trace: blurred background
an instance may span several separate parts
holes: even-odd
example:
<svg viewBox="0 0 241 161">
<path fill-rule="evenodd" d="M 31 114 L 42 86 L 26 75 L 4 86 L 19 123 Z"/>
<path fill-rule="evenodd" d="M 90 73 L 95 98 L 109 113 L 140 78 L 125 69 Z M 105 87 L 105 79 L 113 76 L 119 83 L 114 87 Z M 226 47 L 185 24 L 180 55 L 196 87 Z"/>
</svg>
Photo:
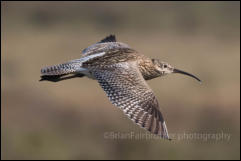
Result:
<svg viewBox="0 0 241 161">
<path fill-rule="evenodd" d="M 1 88 L 1 159 L 7 159 L 240 159 L 240 2 L 1 2 Z M 158 99 L 167 124 L 170 135 L 174 137 L 173 141 L 149 138 L 138 139 L 122 136 L 132 132 L 145 135 L 146 131 L 133 124 L 122 112 L 109 102 L 104 92 L 96 81 L 85 78 L 78 78 L 57 83 L 45 82 L 39 82 L 40 76 L 40 69 L 45 66 L 57 64 L 80 57 L 80 51 L 90 45 L 101 40 L 110 34 L 115 34 L 118 41 L 125 42 L 138 51 L 150 57 L 155 58 L 168 62 L 178 68 L 197 75 L 204 83 L 200 84 L 193 79 L 177 74 L 155 79 L 148 82 Z M 206 139 L 194 136 L 195 133 L 216 136 Z M 118 138 L 109 137 L 110 133 L 118 134 Z M 186 136 L 181 138 L 176 136 Z M 217 136 L 222 136 L 218 140 Z M 230 136 L 229 140 L 226 136 Z"/>
</svg>

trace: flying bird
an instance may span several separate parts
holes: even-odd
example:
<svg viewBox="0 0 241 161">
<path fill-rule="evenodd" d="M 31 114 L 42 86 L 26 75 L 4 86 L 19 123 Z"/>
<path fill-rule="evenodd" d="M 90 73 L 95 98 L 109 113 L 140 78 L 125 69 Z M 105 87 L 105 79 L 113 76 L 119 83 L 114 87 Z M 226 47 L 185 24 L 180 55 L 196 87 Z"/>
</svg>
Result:
<svg viewBox="0 0 241 161">
<path fill-rule="evenodd" d="M 172 73 L 180 73 L 194 78 L 199 81 L 201 81 L 196 76 L 173 67 L 169 64 L 156 59 L 149 58 L 141 54 L 126 44 L 121 42 L 116 41 L 115 35 L 111 35 L 90 46 L 82 51 L 81 58 L 69 61 L 65 63 L 46 67 L 41 69 L 41 81 L 48 81 L 57 82 L 68 79 L 86 76 L 97 81 L 106 93 L 111 103 L 121 109 L 132 121 L 148 131 L 161 137 L 170 140 L 170 139 L 164 118 L 160 110 L 158 101 L 152 90 L 149 86 L 146 81 Z"/>
</svg>

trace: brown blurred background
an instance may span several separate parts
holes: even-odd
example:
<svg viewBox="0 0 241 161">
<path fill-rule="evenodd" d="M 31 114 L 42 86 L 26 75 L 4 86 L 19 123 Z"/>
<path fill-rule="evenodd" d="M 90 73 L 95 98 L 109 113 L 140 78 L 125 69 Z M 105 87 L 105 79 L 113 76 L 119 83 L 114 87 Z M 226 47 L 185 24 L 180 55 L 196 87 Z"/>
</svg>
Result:
<svg viewBox="0 0 241 161">
<path fill-rule="evenodd" d="M 8 159 L 240 159 L 240 2 L 1 2 L 1 59 L 1 92 L 2 96 L 1 143 L 1 159 Z M 170 135 L 174 137 L 173 141 L 166 141 L 161 139 L 105 138 L 104 134 L 114 132 L 122 135 L 132 132 L 145 135 L 146 131 L 133 124 L 122 112 L 111 104 L 103 91 L 96 81 L 85 78 L 81 78 L 64 81 L 58 83 L 44 82 L 39 82 L 41 67 L 56 64 L 80 57 L 80 51 L 86 47 L 100 40 L 110 34 L 115 34 L 118 40 L 126 43 L 145 55 L 168 62 L 174 66 L 194 74 L 201 78 L 204 83 L 200 84 L 193 79 L 180 75 L 172 75 L 152 80 L 148 82 L 157 96 L 166 120 Z M 220 139 L 215 138 L 203 139 L 194 137 L 179 139 L 175 136 L 194 133 L 203 134 L 230 135 L 230 140 L 224 137 Z"/>
</svg>

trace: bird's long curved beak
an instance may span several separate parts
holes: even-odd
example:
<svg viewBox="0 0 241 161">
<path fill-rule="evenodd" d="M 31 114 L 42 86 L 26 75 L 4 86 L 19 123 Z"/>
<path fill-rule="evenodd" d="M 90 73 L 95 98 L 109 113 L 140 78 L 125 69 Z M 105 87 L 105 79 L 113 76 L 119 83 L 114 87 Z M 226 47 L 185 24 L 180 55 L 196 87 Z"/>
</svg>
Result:
<svg viewBox="0 0 241 161">
<path fill-rule="evenodd" d="M 178 73 L 186 75 L 192 77 L 200 82 L 201 82 L 201 80 L 195 76 L 191 74 L 178 69 L 175 69 L 174 67 L 173 73 Z"/>
</svg>

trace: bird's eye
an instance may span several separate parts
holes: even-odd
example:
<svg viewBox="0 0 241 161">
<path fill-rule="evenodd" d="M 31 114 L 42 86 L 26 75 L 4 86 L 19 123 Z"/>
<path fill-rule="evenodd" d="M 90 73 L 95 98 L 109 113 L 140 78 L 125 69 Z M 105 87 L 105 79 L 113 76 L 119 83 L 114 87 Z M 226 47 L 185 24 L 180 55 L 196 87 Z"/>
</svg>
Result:
<svg viewBox="0 0 241 161">
<path fill-rule="evenodd" d="M 165 63 L 164 68 L 167 68 L 167 65 Z"/>
</svg>

